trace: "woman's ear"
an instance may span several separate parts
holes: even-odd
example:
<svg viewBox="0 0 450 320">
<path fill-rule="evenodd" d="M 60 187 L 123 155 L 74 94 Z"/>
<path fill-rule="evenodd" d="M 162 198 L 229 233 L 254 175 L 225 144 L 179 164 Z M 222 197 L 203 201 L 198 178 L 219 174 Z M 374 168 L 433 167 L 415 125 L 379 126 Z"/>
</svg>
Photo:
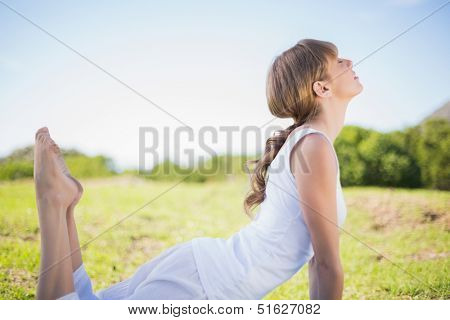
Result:
<svg viewBox="0 0 450 320">
<path fill-rule="evenodd" d="M 329 97 L 331 96 L 331 92 L 329 88 L 324 84 L 326 83 L 321 81 L 317 81 L 313 83 L 313 90 L 316 94 L 317 96 L 322 97 Z"/>
</svg>

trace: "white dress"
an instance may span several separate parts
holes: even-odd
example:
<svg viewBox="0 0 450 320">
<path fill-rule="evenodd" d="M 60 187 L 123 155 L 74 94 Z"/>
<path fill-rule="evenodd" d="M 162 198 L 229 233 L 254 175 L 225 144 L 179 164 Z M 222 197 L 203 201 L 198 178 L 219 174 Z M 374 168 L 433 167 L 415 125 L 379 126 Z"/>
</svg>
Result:
<svg viewBox="0 0 450 320">
<path fill-rule="evenodd" d="M 328 137 L 320 131 L 310 128 L 297 128 L 289 136 L 268 169 L 268 180 L 266 186 L 266 196 L 255 219 L 228 238 L 199 237 L 169 248 L 157 257 L 141 266 L 131 278 L 92 294 L 91 282 L 82 264 L 74 273 L 75 291 L 59 299 L 190 299 L 194 300 L 207 299 L 260 299 L 296 274 L 300 269 L 314 254 L 309 231 L 304 220 L 296 187 L 295 179 L 290 170 L 290 152 L 295 144 L 306 134 L 319 133 L 330 143 L 339 169 L 339 162 L 333 146 Z M 338 168 L 336 191 L 337 219 L 339 228 L 344 222 L 347 212 L 339 177 L 340 173 Z"/>
<path fill-rule="evenodd" d="M 83 263 L 73 274 L 75 291 L 64 296 L 58 299 L 65 300 L 71 299 L 74 300 L 99 300 L 97 299 L 107 300 L 206 300 L 207 298 L 200 281 L 193 254 L 191 241 L 187 241 L 173 246 L 164 251 L 158 256 L 139 267 L 132 277 L 101 290 L 93 293 L 91 281 L 85 269 Z"/>
</svg>

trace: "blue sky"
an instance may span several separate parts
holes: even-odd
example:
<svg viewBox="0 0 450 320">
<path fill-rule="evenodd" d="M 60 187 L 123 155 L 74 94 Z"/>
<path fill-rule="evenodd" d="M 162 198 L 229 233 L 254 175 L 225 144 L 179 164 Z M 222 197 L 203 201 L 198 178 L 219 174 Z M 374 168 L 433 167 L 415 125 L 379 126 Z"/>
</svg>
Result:
<svg viewBox="0 0 450 320">
<path fill-rule="evenodd" d="M 95 1 L 1 1 L 11 6 L 193 128 L 205 126 L 260 126 L 272 118 L 265 101 L 265 76 L 272 59 L 302 38 L 313 38 L 330 41 L 338 45 L 340 56 L 357 62 L 447 1 L 392 0 L 376 1 L 210 1 Z M 137 167 L 139 152 L 139 126 L 178 128 L 178 122 L 97 69 L 53 39 L 0 4 L 0 157 L 15 149 L 33 143 L 34 132 L 41 126 L 47 125 L 58 144 L 64 148 L 74 147 L 89 154 L 103 153 L 111 157 L 122 167 Z M 449 99 L 450 43 L 447 38 L 450 27 L 450 4 L 353 68 L 364 85 L 364 91 L 352 100 L 346 115 L 346 124 L 355 124 L 383 131 L 399 129 L 415 124 Z M 214 147 L 219 153 L 225 149 L 225 139 L 220 138 Z M 276 120 L 273 124 L 287 126 L 290 120 Z M 241 145 L 236 141 L 232 152 L 239 153 Z"/>
</svg>

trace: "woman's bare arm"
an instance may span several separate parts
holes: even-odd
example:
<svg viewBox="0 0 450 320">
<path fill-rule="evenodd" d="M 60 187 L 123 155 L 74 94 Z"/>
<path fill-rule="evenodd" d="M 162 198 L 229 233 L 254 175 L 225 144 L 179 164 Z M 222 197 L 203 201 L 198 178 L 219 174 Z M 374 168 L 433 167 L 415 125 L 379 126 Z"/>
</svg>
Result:
<svg viewBox="0 0 450 320">
<path fill-rule="evenodd" d="M 337 216 L 337 201 L 336 196 L 337 174 L 337 166 L 333 151 L 327 140 L 319 134 L 309 134 L 299 141 L 294 147 L 291 154 L 291 167 L 295 178 L 302 211 L 309 231 L 314 252 L 313 260 L 309 263 L 310 273 L 310 291 L 311 299 L 341 299 L 343 288 L 343 274 L 339 251 L 339 234 Z"/>
<path fill-rule="evenodd" d="M 311 300 L 342 299 L 343 283 L 343 272 L 340 271 L 336 272 L 331 271 L 325 268 L 318 268 L 317 264 L 313 258 L 309 262 L 308 270 L 309 274 L 309 294 Z"/>
</svg>

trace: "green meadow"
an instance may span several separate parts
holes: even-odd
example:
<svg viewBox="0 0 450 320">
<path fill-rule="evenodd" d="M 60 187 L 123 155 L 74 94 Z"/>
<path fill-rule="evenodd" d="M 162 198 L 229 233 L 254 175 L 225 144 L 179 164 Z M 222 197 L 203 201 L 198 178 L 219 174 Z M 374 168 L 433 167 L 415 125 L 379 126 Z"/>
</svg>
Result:
<svg viewBox="0 0 450 320">
<path fill-rule="evenodd" d="M 242 202 L 248 189 L 248 180 L 242 177 L 224 181 L 211 181 L 204 183 L 181 183 L 173 187 L 176 182 L 156 181 L 130 176 L 117 176 L 101 179 L 81 179 L 85 192 L 76 209 L 77 226 L 81 244 L 89 243 L 82 251 L 84 262 L 95 291 L 130 277 L 139 265 L 154 257 L 172 245 L 200 236 L 228 237 L 250 221 L 243 211 Z M 344 286 L 343 299 L 450 299 L 449 211 L 450 191 L 370 187 L 345 187 L 344 194 L 348 209 L 347 217 L 341 231 L 340 243 L 342 263 L 344 268 Z M 34 299 L 40 258 L 40 234 L 32 179 L 0 182 L 0 299 Z M 296 275 L 267 295 L 264 299 L 309 299 L 308 286 L 308 268 L 306 264 Z M 120 223 L 116 224 L 127 215 L 131 216 Z M 129 215 L 148 203 L 145 207 Z M 93 242 L 89 240 L 99 235 Z"/>
</svg>

